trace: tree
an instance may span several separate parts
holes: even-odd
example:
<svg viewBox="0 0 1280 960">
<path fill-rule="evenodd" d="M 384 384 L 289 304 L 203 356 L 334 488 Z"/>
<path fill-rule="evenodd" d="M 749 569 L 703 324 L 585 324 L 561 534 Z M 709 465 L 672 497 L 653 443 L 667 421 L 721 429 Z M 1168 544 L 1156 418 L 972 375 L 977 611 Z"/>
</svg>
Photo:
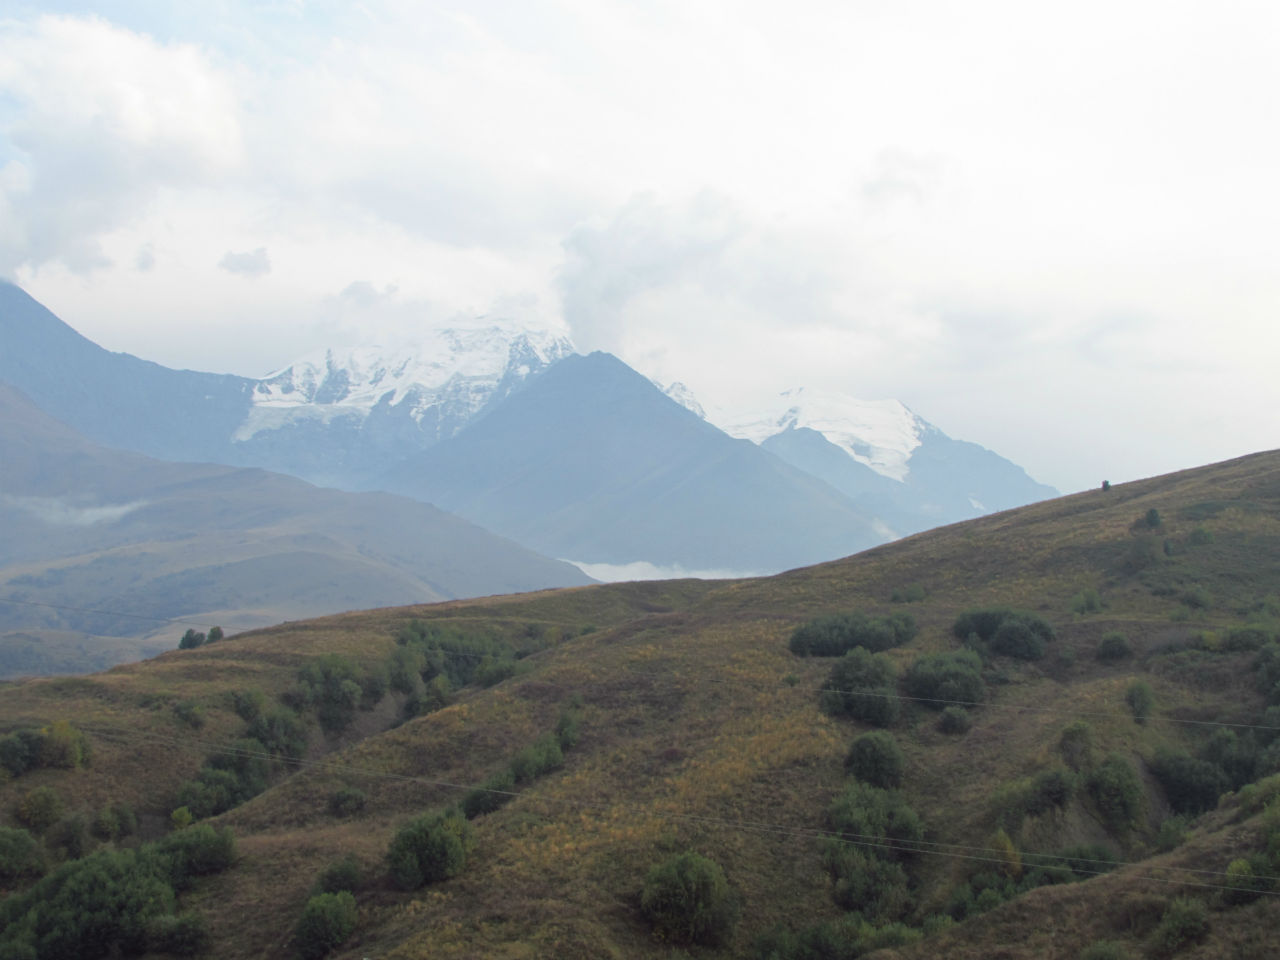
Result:
<svg viewBox="0 0 1280 960">
<path fill-rule="evenodd" d="M 456 810 L 445 813 L 424 814 L 402 827 L 394 837 L 387 854 L 391 878 L 399 888 L 412 891 L 426 884 L 456 876 L 464 868 L 467 856 L 474 844 L 472 826 Z"/>
<path fill-rule="evenodd" d="M 299 955 L 305 960 L 318 960 L 348 939 L 356 927 L 357 911 L 355 900 L 349 891 L 324 893 L 311 897 L 307 903 L 295 931 L 295 941 Z"/>
<path fill-rule="evenodd" d="M 193 628 L 188 628 L 180 640 L 178 649 L 183 650 L 196 648 L 204 644 L 206 639 L 205 634 L 197 631 Z"/>
<path fill-rule="evenodd" d="M 873 731 L 864 734 L 855 739 L 846 758 L 845 768 L 857 778 L 876 787 L 889 788 L 900 786 L 905 761 L 902 751 L 891 734 L 885 731 Z"/>
<path fill-rule="evenodd" d="M 658 934 L 665 939 L 679 943 L 715 945 L 723 941 L 737 920 L 736 903 L 721 867 L 713 861 L 694 852 L 686 852 L 672 857 L 651 869 L 644 882 L 641 899 L 641 909 Z"/>
</svg>

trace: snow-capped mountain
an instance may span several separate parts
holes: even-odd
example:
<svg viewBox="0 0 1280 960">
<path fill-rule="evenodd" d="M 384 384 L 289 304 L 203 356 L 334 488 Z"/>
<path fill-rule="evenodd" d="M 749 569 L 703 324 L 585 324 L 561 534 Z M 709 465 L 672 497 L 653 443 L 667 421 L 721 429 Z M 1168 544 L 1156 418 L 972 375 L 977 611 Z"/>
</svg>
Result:
<svg viewBox="0 0 1280 960">
<path fill-rule="evenodd" d="M 1032 479 L 1019 466 L 976 444 L 952 439 L 897 400 L 862 400 L 845 394 L 797 388 L 785 391 L 763 406 L 749 412 L 712 408 L 705 416 L 729 435 L 752 441 L 788 463 L 823 480 L 848 496 L 895 537 L 1054 496 L 1057 491 Z M 703 416 L 701 406 L 688 390 L 674 391 L 674 385 L 667 395 Z"/>
<path fill-rule="evenodd" d="M 366 346 L 339 354 L 329 350 L 306 356 L 258 382 L 252 394 L 253 407 L 233 438 L 243 442 L 263 430 L 277 429 L 296 418 L 348 416 L 366 419 L 379 407 L 402 408 L 405 415 L 419 425 L 429 422 L 438 439 L 453 434 L 491 400 L 552 363 L 575 352 L 569 339 L 549 332 L 520 329 L 509 324 L 493 323 L 479 328 L 426 331 L 417 342 L 390 347 Z"/>
<path fill-rule="evenodd" d="M 501 321 L 424 332 L 415 342 L 388 347 L 368 346 L 343 352 L 323 351 L 303 358 L 254 384 L 250 406 L 231 438 L 241 458 L 289 471 L 318 482 L 347 486 L 379 473 L 387 460 L 401 459 L 457 434 L 470 421 L 551 364 L 576 352 L 568 338 L 546 330 L 531 330 Z M 332 449 L 332 438 L 340 437 L 341 449 Z"/>
<path fill-rule="evenodd" d="M 866 401 L 838 393 L 814 391 L 800 387 L 779 393 L 772 404 L 761 410 L 737 413 L 713 410 L 713 421 L 728 434 L 760 444 L 783 431 L 806 428 L 816 431 L 858 463 L 862 463 L 882 476 L 901 482 L 907 477 L 911 455 L 919 446 L 930 425 L 897 400 Z"/>
</svg>

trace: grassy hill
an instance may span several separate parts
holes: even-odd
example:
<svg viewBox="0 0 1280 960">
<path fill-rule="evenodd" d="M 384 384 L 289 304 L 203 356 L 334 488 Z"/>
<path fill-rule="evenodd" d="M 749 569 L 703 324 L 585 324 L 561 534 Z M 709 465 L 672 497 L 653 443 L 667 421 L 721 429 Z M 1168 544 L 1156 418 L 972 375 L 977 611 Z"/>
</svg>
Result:
<svg viewBox="0 0 1280 960">
<path fill-rule="evenodd" d="M 40 765 L 0 785 L 4 822 L 39 787 L 55 789 L 64 809 L 40 841 L 51 866 L 68 850 L 66 821 L 126 801 L 140 816 L 136 836 L 87 844 L 130 846 L 163 835 L 207 757 L 252 731 L 252 720 L 291 705 L 308 726 L 293 763 L 274 763 L 267 789 L 210 820 L 235 832 L 234 865 L 191 885 L 178 902 L 207 923 L 214 957 L 287 956 L 295 927 L 324 869 L 348 855 L 358 864 L 357 926 L 335 957 L 845 957 L 884 944 L 886 957 L 971 957 L 1266 956 L 1280 912 L 1271 881 L 1242 882 L 1240 860 L 1261 876 L 1280 876 L 1280 780 L 1280 749 L 1267 750 L 1280 724 L 1263 685 L 1280 619 L 1280 453 L 1273 452 L 1026 507 L 919 535 L 839 561 L 750 581 L 619 584 L 347 614 L 256 631 L 89 677 L 36 680 L 0 688 L 0 730 L 47 727 L 68 719 L 87 737 L 92 756 L 77 768 Z M 822 709 L 835 658 L 792 654 L 792 632 L 819 617 L 857 611 L 872 618 L 909 614 L 916 628 L 908 642 L 883 651 L 896 676 L 891 686 L 856 694 L 856 704 L 896 695 L 899 716 L 886 728 L 904 757 L 895 803 L 914 809 L 921 830 L 878 833 L 872 822 L 832 812 L 856 778 L 844 766 L 852 742 L 877 727 Z M 719 947 L 667 943 L 644 916 L 641 892 L 652 866 L 690 850 L 721 866 L 740 916 Z M 420 814 L 457 804 L 486 782 L 495 808 L 470 820 L 474 845 L 456 876 L 406 892 L 390 876 L 386 852 L 398 830 Z M 1028 631 L 957 638 L 953 625 L 964 610 L 1012 607 L 1053 628 L 1040 659 L 1009 656 Z M 972 648 L 982 655 L 977 696 L 920 686 L 921 657 Z M 520 752 L 559 729 L 563 762 L 534 763 Z M 859 900 L 858 879 L 872 868 L 900 897 Z M 223 766 L 254 759 L 242 741 Z M 861 906 L 865 929 L 850 921 L 847 906 Z M 6 881 L 18 897 L 33 877 Z M 845 676 L 838 691 L 871 674 Z M 528 776 L 503 780 L 514 764 Z"/>
</svg>

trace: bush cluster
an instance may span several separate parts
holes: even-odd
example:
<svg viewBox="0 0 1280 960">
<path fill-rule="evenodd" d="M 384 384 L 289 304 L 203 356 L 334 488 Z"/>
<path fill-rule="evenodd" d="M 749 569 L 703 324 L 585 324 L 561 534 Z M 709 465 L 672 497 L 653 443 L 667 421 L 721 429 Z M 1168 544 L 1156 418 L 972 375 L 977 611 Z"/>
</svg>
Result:
<svg viewBox="0 0 1280 960">
<path fill-rule="evenodd" d="M 1114 629 L 1103 634 L 1095 651 L 1095 658 L 1102 662 L 1115 662 L 1127 658 L 1132 655 L 1132 649 L 1124 633 Z"/>
<path fill-rule="evenodd" d="M 918 816 L 898 792 L 852 780 L 828 809 L 827 818 L 830 828 L 842 838 L 831 841 L 824 852 L 824 861 L 833 881 L 833 899 L 842 909 L 859 911 L 867 918 L 882 922 L 897 920 L 911 909 L 910 879 L 904 866 L 914 855 L 924 835 L 923 826 Z"/>
<path fill-rule="evenodd" d="M 36 729 L 26 728 L 17 730 L 0 738 L 0 765 L 14 778 L 39 768 L 52 768 L 73 769 L 88 763 L 91 751 L 87 737 L 67 720 L 59 720 L 47 727 Z"/>
<path fill-rule="evenodd" d="M 858 646 L 873 652 L 879 652 L 908 643 L 916 636 L 917 628 L 914 619 L 906 612 L 896 612 L 886 617 L 870 617 L 858 611 L 815 618 L 796 628 L 789 641 L 789 648 L 795 655 L 831 657 L 840 656 Z"/>
<path fill-rule="evenodd" d="M 456 876 L 464 867 L 469 853 L 474 844 L 473 828 L 459 812 L 453 810 L 443 813 L 430 813 L 419 816 L 401 828 L 394 837 L 387 853 L 390 876 L 395 885 L 403 890 L 415 890 L 427 884 Z"/>
<path fill-rule="evenodd" d="M 1130 762 L 1118 753 L 1111 753 L 1090 773 L 1086 781 L 1088 791 L 1104 823 L 1113 830 L 1126 830 L 1135 823 L 1141 810 L 1143 795 L 1142 786 Z"/>
<path fill-rule="evenodd" d="M 284 696 L 285 703 L 301 712 L 314 707 L 322 728 L 329 734 L 341 733 L 352 723 L 357 709 L 372 709 L 384 696 L 389 684 L 386 670 L 379 665 L 363 671 L 347 658 L 338 654 L 325 654 L 309 663 L 300 670 L 294 685 Z"/>
<path fill-rule="evenodd" d="M 1017 866 L 1013 869 L 1007 853 L 1003 854 L 1004 869 L 981 868 L 970 875 L 968 880 L 953 890 L 946 908 L 947 914 L 957 921 L 980 914 L 1027 891 L 1044 886 L 1079 882 L 1114 869 L 1117 862 L 1115 855 L 1103 846 L 1083 846 L 1064 849 L 1054 854 L 1021 856 L 1014 851 Z"/>
<path fill-rule="evenodd" d="M 924 656 L 915 661 L 907 673 L 904 682 L 908 694 L 923 701 L 925 706 L 939 711 L 949 704 L 969 704 L 982 702 L 985 692 L 985 685 L 981 674 L 982 662 L 978 654 L 971 650 L 960 650 Z"/>
<path fill-rule="evenodd" d="M 513 798 L 516 785 L 525 783 L 562 766 L 564 751 L 577 744 L 581 731 L 581 697 L 574 696 L 562 711 L 556 723 L 555 731 L 543 734 L 530 745 L 519 751 L 506 768 L 492 775 L 464 796 L 461 807 L 467 819 L 493 812 Z"/>
<path fill-rule="evenodd" d="M 722 869 L 717 863 L 689 850 L 652 867 L 645 879 L 641 895 L 641 910 L 660 938 L 674 943 L 713 945 L 721 944 L 731 932 L 737 920 L 738 906 Z"/>
<path fill-rule="evenodd" d="M 219 626 L 212 626 L 207 634 L 189 627 L 180 639 L 178 646 L 179 650 L 193 649 L 209 643 L 214 643 L 224 639 L 224 630 Z"/>
<path fill-rule="evenodd" d="M 294 941 L 299 956 L 306 960 L 318 960 L 346 941 L 354 931 L 357 923 L 357 908 L 354 898 L 349 891 L 316 894 L 308 900 L 294 932 Z"/>
<path fill-rule="evenodd" d="M 882 788 L 895 788 L 900 786 L 905 763 L 904 755 L 893 736 L 885 731 L 873 731 L 861 735 L 854 740 L 845 761 L 846 771 L 865 783 Z"/>
<path fill-rule="evenodd" d="M 900 703 L 895 691 L 895 671 L 891 660 L 882 653 L 873 654 L 863 647 L 854 647 L 833 665 L 820 697 L 820 703 L 823 710 L 833 715 L 845 716 L 878 726 L 889 726 L 899 717 Z"/>
<path fill-rule="evenodd" d="M 177 952 L 202 945 L 194 922 L 172 917 L 176 893 L 188 888 L 197 877 L 227 869 L 234 856 L 234 840 L 229 831 L 218 832 L 204 825 L 135 849 L 103 850 L 62 865 L 27 890 L 0 901 L 0 957 L 94 958 L 138 954 L 151 950 Z"/>
</svg>

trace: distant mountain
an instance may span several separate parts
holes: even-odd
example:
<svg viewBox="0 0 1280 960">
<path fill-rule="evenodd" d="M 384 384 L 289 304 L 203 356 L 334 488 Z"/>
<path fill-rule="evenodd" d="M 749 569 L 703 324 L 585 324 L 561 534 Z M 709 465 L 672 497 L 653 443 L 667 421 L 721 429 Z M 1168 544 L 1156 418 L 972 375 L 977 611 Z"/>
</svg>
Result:
<svg viewBox="0 0 1280 960">
<path fill-rule="evenodd" d="M 385 493 L 341 493 L 268 471 L 202 464 L 169 463 L 96 445 L 43 413 L 10 387 L 0 386 L 0 595 L 23 603 L 0 603 L 0 634 L 37 630 L 71 630 L 111 636 L 135 636 L 155 628 L 137 617 L 213 619 L 230 629 L 344 610 L 590 583 L 577 568 L 541 556 L 428 505 Z"/>
<path fill-rule="evenodd" d="M 898 536 L 1057 496 L 1056 489 L 1032 480 L 1021 467 L 976 444 L 952 439 L 896 400 L 862 401 L 845 395 L 797 389 L 780 394 L 771 408 L 750 413 L 711 412 L 711 419 L 729 434 L 751 440 L 787 462 L 823 480 L 852 499 L 863 510 L 881 519 Z"/>
<path fill-rule="evenodd" d="M 655 385 L 609 354 L 566 357 L 451 438 L 407 460 L 382 478 L 386 488 L 432 502 L 541 551 L 572 560 L 621 564 L 639 560 L 691 569 L 776 570 L 844 555 L 884 541 L 871 519 L 830 486 L 750 443 L 733 439 L 663 394 Z"/>
<path fill-rule="evenodd" d="M 636 374 L 624 379 L 621 361 L 596 359 L 586 366 L 563 336 L 482 318 L 448 330 L 425 331 L 412 346 L 319 352 L 260 380 L 173 370 L 93 345 L 13 285 L 0 283 L 0 378 L 18 386 L 39 405 L 97 442 L 169 459 L 257 466 L 346 490 L 392 488 L 450 509 L 546 552 L 580 561 L 765 572 L 836 556 L 890 538 L 1054 495 L 1017 466 L 974 444 L 953 440 L 896 401 L 868 402 L 804 391 L 789 391 L 762 412 L 707 414 L 683 383 L 661 388 Z M 754 447 L 730 447 L 718 428 Z M 586 377 L 584 371 L 608 366 L 609 377 Z"/>
</svg>

